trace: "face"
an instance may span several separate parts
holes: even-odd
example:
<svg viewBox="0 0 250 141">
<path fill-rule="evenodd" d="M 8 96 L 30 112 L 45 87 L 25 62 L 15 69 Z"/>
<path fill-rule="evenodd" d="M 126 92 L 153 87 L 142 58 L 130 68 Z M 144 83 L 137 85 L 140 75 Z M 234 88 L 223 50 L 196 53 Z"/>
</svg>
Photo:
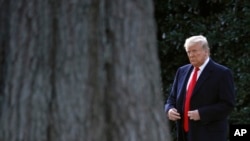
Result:
<svg viewBox="0 0 250 141">
<path fill-rule="evenodd" d="M 209 51 L 206 49 L 202 48 L 201 44 L 195 44 L 191 46 L 186 49 L 187 54 L 190 62 L 194 67 L 199 67 L 205 62 L 209 55 Z"/>
</svg>

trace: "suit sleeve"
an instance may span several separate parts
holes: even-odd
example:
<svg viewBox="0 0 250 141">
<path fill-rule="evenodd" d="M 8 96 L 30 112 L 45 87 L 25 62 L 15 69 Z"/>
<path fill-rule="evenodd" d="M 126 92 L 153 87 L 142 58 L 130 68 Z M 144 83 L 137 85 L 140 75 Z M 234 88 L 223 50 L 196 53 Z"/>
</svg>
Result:
<svg viewBox="0 0 250 141">
<path fill-rule="evenodd" d="M 175 108 L 176 108 L 176 100 L 177 102 L 176 98 L 177 96 L 177 92 L 176 88 L 177 90 L 178 79 L 179 69 L 178 69 L 173 82 L 170 93 L 166 101 L 165 106 L 165 112 L 167 112 L 170 110 L 168 109 Z"/>
</svg>

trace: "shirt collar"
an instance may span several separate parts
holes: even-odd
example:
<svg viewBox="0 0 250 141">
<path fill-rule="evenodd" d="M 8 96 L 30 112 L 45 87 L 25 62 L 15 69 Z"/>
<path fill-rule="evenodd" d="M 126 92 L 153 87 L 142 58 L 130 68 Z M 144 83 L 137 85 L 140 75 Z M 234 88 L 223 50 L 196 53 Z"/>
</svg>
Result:
<svg viewBox="0 0 250 141">
<path fill-rule="evenodd" d="M 203 70 L 208 63 L 210 59 L 209 56 L 204 63 L 199 67 L 200 72 Z"/>
</svg>

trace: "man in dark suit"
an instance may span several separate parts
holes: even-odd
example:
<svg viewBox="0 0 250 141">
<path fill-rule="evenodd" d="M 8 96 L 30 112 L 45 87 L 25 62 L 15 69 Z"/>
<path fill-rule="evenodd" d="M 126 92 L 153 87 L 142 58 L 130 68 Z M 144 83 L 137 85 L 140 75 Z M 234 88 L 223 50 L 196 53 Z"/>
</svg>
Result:
<svg viewBox="0 0 250 141">
<path fill-rule="evenodd" d="M 170 94 L 165 105 L 165 110 L 169 119 L 176 122 L 177 128 L 177 137 L 178 141 L 227 141 L 228 125 L 228 117 L 235 105 L 235 91 L 233 79 L 230 69 L 215 62 L 209 57 L 210 51 L 206 36 L 198 35 L 186 39 L 184 46 L 188 56 L 190 64 L 180 67 L 177 71 Z"/>
</svg>

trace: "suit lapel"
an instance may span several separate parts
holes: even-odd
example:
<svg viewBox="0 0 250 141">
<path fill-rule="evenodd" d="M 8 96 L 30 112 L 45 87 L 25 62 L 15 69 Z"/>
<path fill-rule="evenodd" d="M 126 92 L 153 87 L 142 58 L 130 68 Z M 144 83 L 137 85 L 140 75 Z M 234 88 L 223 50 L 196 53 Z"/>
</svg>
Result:
<svg viewBox="0 0 250 141">
<path fill-rule="evenodd" d="M 207 67 L 206 65 L 200 76 L 198 80 L 194 89 L 193 95 L 191 96 L 195 95 L 198 90 L 201 86 L 206 80 L 207 79 L 208 79 L 212 71 L 213 62 L 214 61 L 210 60 L 207 65 Z"/>
<path fill-rule="evenodd" d="M 184 78 L 185 83 L 184 81 L 182 88 L 182 94 L 183 92 L 185 96 L 186 94 L 187 84 L 190 76 L 193 69 L 193 66 L 191 65 L 186 69 L 185 70 L 182 74 L 182 75 Z"/>
</svg>

